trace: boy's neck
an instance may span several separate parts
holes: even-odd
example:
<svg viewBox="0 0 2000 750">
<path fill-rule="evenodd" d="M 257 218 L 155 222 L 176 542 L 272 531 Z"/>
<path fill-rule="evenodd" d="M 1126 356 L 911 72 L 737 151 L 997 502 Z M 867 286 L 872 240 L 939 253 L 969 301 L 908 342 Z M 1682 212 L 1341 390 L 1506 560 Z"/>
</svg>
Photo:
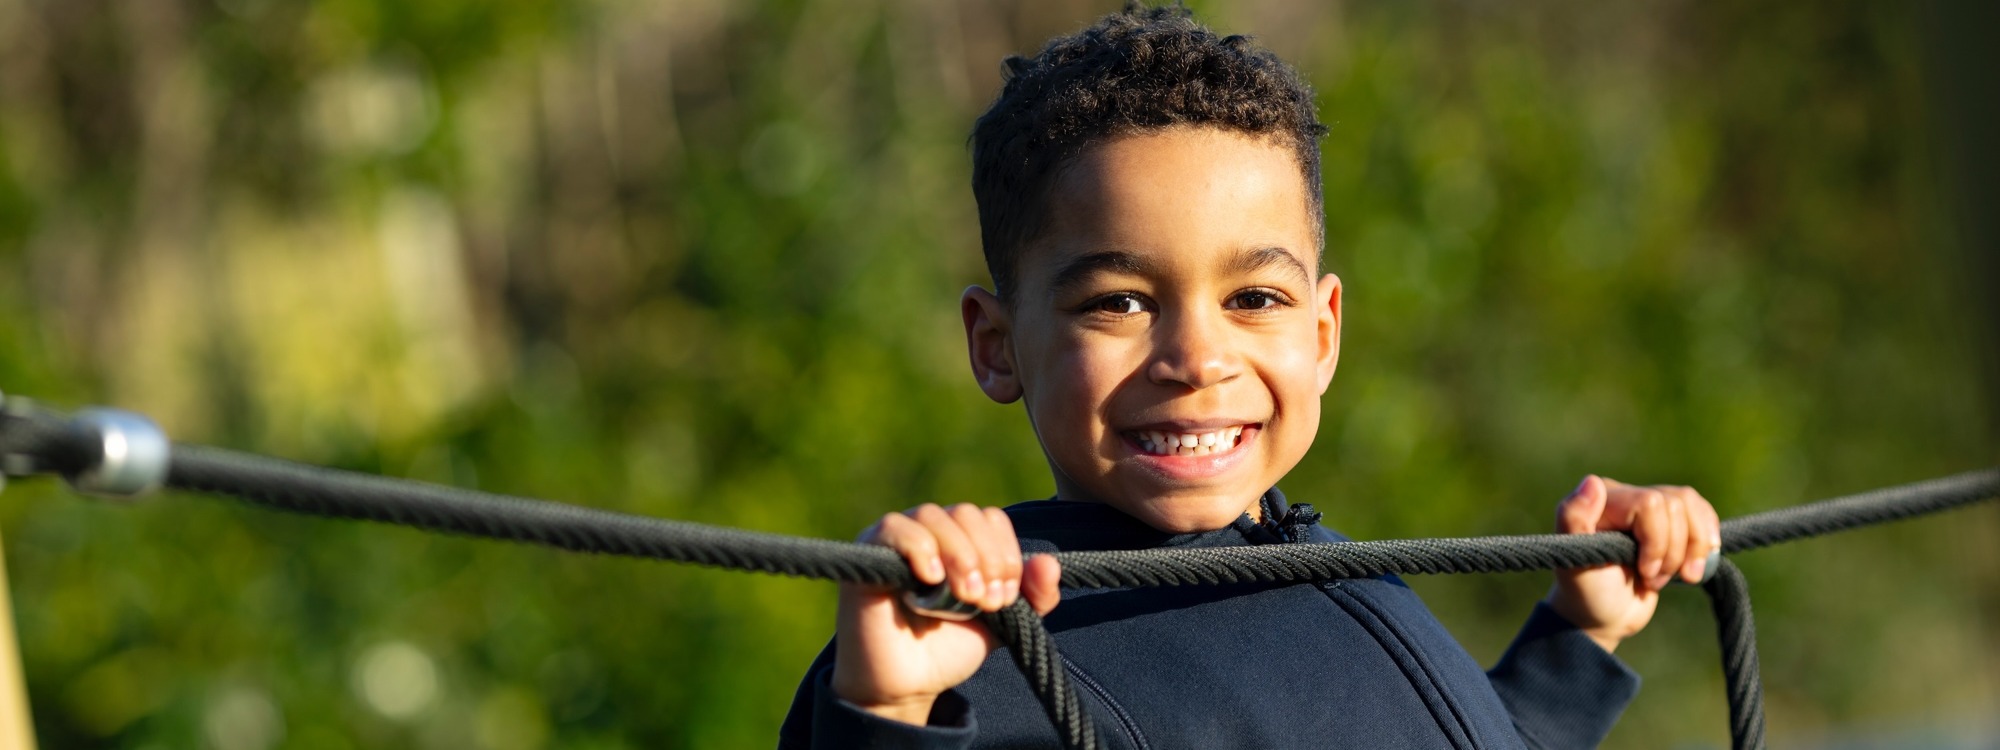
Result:
<svg viewBox="0 0 2000 750">
<path fill-rule="evenodd" d="M 1065 481 L 1059 476 L 1055 495 L 1053 499 L 1061 501 L 1090 503 L 1112 505 L 1069 482 Z M 1264 516 L 1263 499 L 1269 490 L 1249 499 L 1244 505 L 1243 514 L 1248 516 L 1253 523 L 1261 523 L 1265 520 Z M 1176 533 L 1170 530 L 1156 529 L 1168 533 Z M 1222 526 L 1228 526 L 1227 521 Z"/>
</svg>

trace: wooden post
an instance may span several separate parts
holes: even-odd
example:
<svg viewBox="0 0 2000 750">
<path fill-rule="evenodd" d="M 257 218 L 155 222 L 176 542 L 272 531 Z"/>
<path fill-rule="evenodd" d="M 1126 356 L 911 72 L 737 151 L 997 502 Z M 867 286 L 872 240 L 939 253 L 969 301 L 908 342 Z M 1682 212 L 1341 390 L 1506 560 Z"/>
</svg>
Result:
<svg viewBox="0 0 2000 750">
<path fill-rule="evenodd" d="M 24 677 L 21 664 L 4 564 L 4 548 L 0 548 L 0 748 L 11 750 L 33 750 L 36 746 Z"/>
</svg>

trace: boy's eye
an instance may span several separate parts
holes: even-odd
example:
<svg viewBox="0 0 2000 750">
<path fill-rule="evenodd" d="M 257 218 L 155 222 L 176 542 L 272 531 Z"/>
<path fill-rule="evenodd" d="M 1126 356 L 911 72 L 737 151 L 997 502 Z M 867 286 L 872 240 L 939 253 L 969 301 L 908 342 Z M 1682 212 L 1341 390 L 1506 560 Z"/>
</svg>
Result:
<svg viewBox="0 0 2000 750">
<path fill-rule="evenodd" d="M 1273 293 L 1262 291 L 1247 291 L 1239 294 L 1233 298 L 1231 306 L 1238 309 L 1253 310 L 1261 310 L 1283 305 L 1283 300 Z"/>
<path fill-rule="evenodd" d="M 1093 306 L 1094 310 L 1115 315 L 1131 315 L 1140 313 L 1144 311 L 1144 306 L 1140 299 L 1134 295 L 1128 294 L 1115 294 L 1098 299 Z"/>
</svg>

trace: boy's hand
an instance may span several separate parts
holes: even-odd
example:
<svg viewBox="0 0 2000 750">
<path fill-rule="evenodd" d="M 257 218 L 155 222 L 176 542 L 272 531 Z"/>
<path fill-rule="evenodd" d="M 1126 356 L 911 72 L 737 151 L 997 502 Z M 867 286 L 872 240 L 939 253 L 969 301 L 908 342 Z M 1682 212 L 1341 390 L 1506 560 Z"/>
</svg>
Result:
<svg viewBox="0 0 2000 750">
<path fill-rule="evenodd" d="M 1707 555 L 1720 548 L 1719 519 L 1711 504 L 1690 488 L 1675 486 L 1634 486 L 1590 475 L 1557 507 L 1557 530 L 1561 533 L 1586 533 L 1602 531 L 1630 531 L 1639 544 L 1638 566 L 1612 564 L 1556 571 L 1556 584 L 1547 601 L 1555 610 L 1608 651 L 1644 627 L 1655 612 L 1660 590 L 1677 576 L 1693 584 L 1705 575 Z"/>
<path fill-rule="evenodd" d="M 837 654 L 831 684 L 837 696 L 877 715 L 917 725 L 926 724 L 936 697 L 971 677 L 998 642 L 978 621 L 955 622 L 916 615 L 901 604 L 899 591 L 855 584 L 841 585 L 836 637 Z M 962 504 L 946 509 L 930 503 L 901 514 L 892 513 L 863 533 L 859 541 L 895 548 L 908 562 L 916 578 L 929 585 L 948 580 L 956 598 L 990 612 L 1000 610 L 1024 594 L 1037 613 L 1046 614 L 1059 603 L 1059 563 L 1050 555 L 1035 555 L 1024 561 L 1011 521 L 1002 510 Z"/>
</svg>

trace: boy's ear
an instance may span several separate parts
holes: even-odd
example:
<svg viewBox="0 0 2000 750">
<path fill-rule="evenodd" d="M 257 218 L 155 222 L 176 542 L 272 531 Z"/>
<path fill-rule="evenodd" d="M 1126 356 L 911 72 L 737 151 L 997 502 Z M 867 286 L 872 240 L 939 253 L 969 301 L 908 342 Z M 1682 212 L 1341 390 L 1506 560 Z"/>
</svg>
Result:
<svg viewBox="0 0 2000 750">
<path fill-rule="evenodd" d="M 1011 323 L 1006 305 L 992 292 L 975 285 L 966 289 L 961 298 L 961 311 L 966 334 L 969 359 L 975 378 L 983 392 L 998 403 L 1010 403 L 1021 398 L 1023 391 L 1015 366 L 1011 336 Z"/>
<path fill-rule="evenodd" d="M 1318 346 L 1317 371 L 1319 393 L 1325 393 L 1335 372 L 1339 356 L 1341 322 L 1341 281 L 1335 274 L 1325 274 L 1314 288 L 1314 302 L 1317 318 L 1317 342 Z"/>
</svg>

